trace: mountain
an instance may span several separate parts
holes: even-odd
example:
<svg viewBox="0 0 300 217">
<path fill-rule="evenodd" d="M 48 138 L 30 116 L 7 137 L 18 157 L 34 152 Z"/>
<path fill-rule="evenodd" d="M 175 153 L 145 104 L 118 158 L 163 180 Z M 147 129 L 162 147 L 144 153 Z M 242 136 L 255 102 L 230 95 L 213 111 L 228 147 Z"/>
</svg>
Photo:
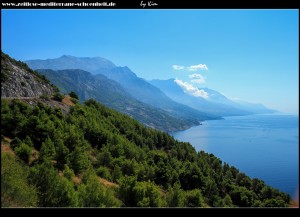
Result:
<svg viewBox="0 0 300 217">
<path fill-rule="evenodd" d="M 200 88 L 205 91 L 209 94 L 209 96 L 208 100 L 214 102 L 220 103 L 234 107 L 240 109 L 253 113 L 258 114 L 268 113 L 272 113 L 277 112 L 276 110 L 267 108 L 267 107 L 259 103 L 252 103 L 241 100 L 231 100 L 226 97 L 217 91 L 207 88 Z"/>
<path fill-rule="evenodd" d="M 110 70 L 116 67 L 112 62 L 106 59 L 99 57 L 95 57 L 91 58 L 87 57 L 78 58 L 70 55 L 64 55 L 60 57 L 53 59 L 39 60 L 41 59 L 31 60 L 25 61 L 28 65 L 31 68 L 35 70 L 36 69 L 50 69 L 54 70 L 75 69 L 81 69 L 92 73 L 93 74 L 97 74 L 100 72 L 98 71 L 103 71 Z"/>
<path fill-rule="evenodd" d="M 175 101 L 191 107 L 200 111 L 222 116 L 226 116 L 243 115 L 251 114 L 251 112 L 238 108 L 233 107 L 230 103 L 224 103 L 230 101 L 226 97 L 220 94 L 216 94 L 219 92 L 207 89 L 204 90 L 208 93 L 208 99 L 204 99 L 203 97 L 196 97 L 192 95 L 185 93 L 181 87 L 173 80 L 175 79 L 170 79 L 168 80 L 154 80 L 148 81 L 152 84 L 159 88 L 169 97 Z"/>
<path fill-rule="evenodd" d="M 121 85 L 114 81 L 109 79 L 102 74 L 95 76 L 88 72 L 79 69 L 59 70 L 55 71 L 50 69 L 39 69 L 38 72 L 44 75 L 54 84 L 59 87 L 64 94 L 74 91 L 79 97 L 82 102 L 88 99 L 92 98 L 102 103 L 107 106 L 132 117 L 147 126 L 168 132 L 173 131 L 186 129 L 197 124 L 197 121 L 182 119 L 184 118 L 176 118 L 172 116 L 165 111 L 153 107 L 137 100 L 127 93 L 125 89 Z"/>
<path fill-rule="evenodd" d="M 33 69 L 43 69 L 62 70 L 67 68 L 71 69 L 75 68 L 91 72 L 92 73 L 97 74 L 96 77 L 100 77 L 104 75 L 108 78 L 117 82 L 134 98 L 140 101 L 165 111 L 177 118 L 186 119 L 193 122 L 196 120 L 197 122 L 205 120 L 221 118 L 220 116 L 213 114 L 202 112 L 176 102 L 165 95 L 161 90 L 139 77 L 127 67 L 117 67 L 107 60 L 103 61 L 105 59 L 99 57 L 93 58 L 82 58 L 65 55 L 57 59 L 37 60 L 30 60 L 25 62 Z M 108 61 L 111 64 L 107 64 Z"/>
<path fill-rule="evenodd" d="M 262 104 L 258 103 L 252 103 L 241 100 L 237 100 L 233 101 L 237 104 L 237 107 L 243 108 L 254 113 L 261 114 L 266 113 L 270 113 L 279 112 L 276 110 L 268 108 Z"/>
<path fill-rule="evenodd" d="M 186 105 L 203 112 L 209 112 L 216 115 L 226 116 L 245 115 L 257 113 L 269 113 L 275 111 L 267 108 L 262 105 L 258 105 L 250 103 L 240 103 L 236 101 L 232 101 L 222 94 L 215 90 L 207 88 L 198 88 L 198 89 L 207 93 L 207 98 L 199 97 L 194 96 L 185 92 L 175 81 L 175 79 L 171 79 L 167 80 L 152 80 L 148 82 L 152 84 L 160 89 L 169 97 L 175 101 Z"/>
<path fill-rule="evenodd" d="M 167 96 L 158 88 L 154 86 L 145 80 L 136 76 L 137 75 L 127 67 L 116 67 L 111 70 L 104 73 L 107 77 L 120 83 L 125 90 L 135 98 L 143 102 L 153 106 L 164 110 L 178 117 L 185 118 L 193 120 L 194 119 L 200 121 L 219 118 L 218 116 L 208 112 L 207 113 L 198 111 L 185 105 L 178 103 L 174 101 Z"/>
<path fill-rule="evenodd" d="M 54 93 L 55 89 L 44 76 L 41 75 L 32 70 L 24 63 L 15 60 L 10 57 L 2 52 L 1 53 L 1 97 L 38 97 L 42 95 L 51 95 Z"/>
</svg>

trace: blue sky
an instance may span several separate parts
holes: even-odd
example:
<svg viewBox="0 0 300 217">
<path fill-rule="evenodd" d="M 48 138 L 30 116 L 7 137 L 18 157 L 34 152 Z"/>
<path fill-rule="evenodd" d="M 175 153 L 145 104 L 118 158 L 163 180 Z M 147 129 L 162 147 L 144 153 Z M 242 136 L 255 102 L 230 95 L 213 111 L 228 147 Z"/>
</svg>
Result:
<svg viewBox="0 0 300 217">
<path fill-rule="evenodd" d="M 100 56 L 110 60 L 119 66 L 128 66 L 140 77 L 147 79 L 163 79 L 176 78 L 185 84 L 197 87 L 207 87 L 218 91 L 231 98 L 236 98 L 251 102 L 258 102 L 283 112 L 298 113 L 299 109 L 299 31 L 298 10 L 2 10 L 2 51 L 19 60 L 57 58 L 64 54 L 72 55 L 80 57 L 91 57 Z"/>
</svg>

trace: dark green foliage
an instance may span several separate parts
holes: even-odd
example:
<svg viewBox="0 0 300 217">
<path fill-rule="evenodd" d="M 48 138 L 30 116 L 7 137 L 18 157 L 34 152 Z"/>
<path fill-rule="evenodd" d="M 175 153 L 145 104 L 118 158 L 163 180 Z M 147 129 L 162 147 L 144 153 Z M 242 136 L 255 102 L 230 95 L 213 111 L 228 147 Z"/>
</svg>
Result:
<svg viewBox="0 0 300 217">
<path fill-rule="evenodd" d="M 45 100 L 48 101 L 50 100 L 50 97 L 47 95 L 44 94 L 40 96 L 40 98 Z"/>
<path fill-rule="evenodd" d="M 137 182 L 136 177 L 132 176 L 124 176 L 120 178 L 119 183 L 119 193 L 120 197 L 123 202 L 125 206 L 130 207 L 134 207 L 137 205 L 135 199 L 135 194 L 133 190 Z"/>
<path fill-rule="evenodd" d="M 28 146 L 33 147 L 34 145 L 31 139 L 27 134 L 25 138 L 23 141 L 23 143 L 27 144 Z"/>
<path fill-rule="evenodd" d="M 186 192 L 185 199 L 186 200 L 185 203 L 187 207 L 205 207 L 207 206 L 205 202 L 205 200 L 200 190 L 198 189 L 193 189 L 195 190 L 188 191 Z"/>
<path fill-rule="evenodd" d="M 22 141 L 17 137 L 16 137 L 11 141 L 10 145 L 12 149 L 14 149 L 18 147 L 22 144 Z"/>
<path fill-rule="evenodd" d="M 110 181 L 112 181 L 112 177 L 110 173 L 110 170 L 106 167 L 101 166 L 97 169 L 96 170 L 96 174 L 100 177 L 106 179 Z"/>
<path fill-rule="evenodd" d="M 107 189 L 99 182 L 98 178 L 94 173 L 93 171 L 87 171 L 83 180 L 84 183 L 79 186 L 78 190 L 79 202 L 79 206 L 84 207 L 118 207 L 122 204 L 121 203 L 118 199 L 115 198 L 113 190 Z"/>
<path fill-rule="evenodd" d="M 122 177 L 119 181 L 120 186 L 119 190 L 119 194 L 121 198 L 125 205 L 125 206 L 134 207 L 161 207 L 166 206 L 166 203 L 158 186 L 153 183 L 149 181 L 145 182 L 138 182 L 134 176 L 124 176 L 126 177 Z"/>
<path fill-rule="evenodd" d="M 64 172 L 64 178 L 65 176 L 68 180 L 72 181 L 75 176 L 75 175 L 72 169 L 69 168 L 68 165 L 65 165 Z"/>
<path fill-rule="evenodd" d="M 37 206 L 37 195 L 36 188 L 28 183 L 27 176 L 28 178 L 28 169 L 21 164 L 12 156 L 1 151 L 1 207 L 33 207 Z"/>
<path fill-rule="evenodd" d="M 20 159 L 27 163 L 29 162 L 29 158 L 30 158 L 32 152 L 32 148 L 26 144 L 22 143 L 22 144 L 14 149 L 15 152 Z"/>
<path fill-rule="evenodd" d="M 60 177 L 55 169 L 52 165 L 50 161 L 44 161 L 42 164 L 34 166 L 31 170 L 30 180 L 37 187 L 39 199 L 39 206 L 46 207 L 74 207 L 78 205 L 78 198 L 77 193 L 74 188 L 72 183 L 64 177 Z"/>
<path fill-rule="evenodd" d="M 64 96 L 64 95 L 58 92 L 57 92 L 53 94 L 53 99 L 60 102 L 63 100 Z"/>
<path fill-rule="evenodd" d="M 13 139 L 10 144 L 20 158 L 28 162 L 29 151 L 33 146 L 39 153 L 39 157 L 31 166 L 30 182 L 38 189 L 38 206 L 95 206 L 106 207 L 110 206 L 149 207 L 161 207 L 165 206 L 178 207 L 205 207 L 209 206 L 226 207 L 233 207 L 237 206 L 246 207 L 276 206 L 285 207 L 290 203 L 290 196 L 266 185 L 262 180 L 252 179 L 234 167 L 231 167 L 213 155 L 201 151 L 197 153 L 189 143 L 176 141 L 173 137 L 159 131 L 143 127 L 140 123 L 126 116 L 99 104 L 94 100 L 85 101 L 85 105 L 77 104 L 70 108 L 70 112 L 64 117 L 59 110 L 53 109 L 43 104 L 32 106 L 18 100 L 9 101 L 1 99 L 1 135 Z M 110 185 L 117 187 L 108 187 L 101 184 L 99 177 L 115 183 Z M 74 185 L 75 178 L 80 181 Z"/>
<path fill-rule="evenodd" d="M 263 207 L 287 207 L 287 205 L 285 201 L 280 198 L 274 198 L 270 199 L 266 199 L 263 203 Z"/>
<path fill-rule="evenodd" d="M 26 144 L 22 143 L 22 144 L 14 149 L 18 157 L 26 163 L 28 163 L 32 152 L 32 148 L 30 147 Z"/>
<path fill-rule="evenodd" d="M 117 182 L 118 179 L 122 177 L 122 173 L 121 168 L 119 165 L 116 165 L 113 170 L 112 173 L 112 178 L 114 182 Z"/>
<path fill-rule="evenodd" d="M 77 94 L 73 91 L 72 90 L 69 94 L 69 96 L 75 99 L 79 100 L 79 98 Z"/>
<path fill-rule="evenodd" d="M 146 182 L 137 182 L 133 189 L 134 195 L 135 193 L 135 202 L 137 207 L 161 207 L 166 206 L 166 203 L 158 186 L 153 183 L 153 182 L 148 181 Z"/>
<path fill-rule="evenodd" d="M 69 158 L 70 153 L 69 149 L 64 145 L 62 140 L 58 140 L 57 142 L 56 149 L 56 156 L 55 158 L 57 162 L 57 166 L 59 169 L 63 169 L 67 163 L 68 164 L 70 161 L 70 156 Z"/>
<path fill-rule="evenodd" d="M 168 189 L 167 202 L 169 207 L 183 207 L 185 206 L 185 202 L 186 198 L 185 197 L 185 193 L 181 188 L 181 187 L 180 183 L 175 183 L 173 187 Z"/>
<path fill-rule="evenodd" d="M 70 155 L 70 165 L 72 169 L 73 169 L 76 174 L 83 171 L 87 169 L 90 163 L 87 155 L 83 148 L 81 148 L 77 146 L 74 150 Z"/>
<path fill-rule="evenodd" d="M 79 100 L 78 100 L 74 98 L 69 99 L 72 101 L 70 102 L 73 102 L 75 104 L 79 103 Z"/>
<path fill-rule="evenodd" d="M 40 150 L 40 158 L 43 159 L 53 159 L 53 157 L 54 157 L 56 153 L 54 144 L 51 139 L 47 138 L 45 142 L 43 142 Z"/>
</svg>

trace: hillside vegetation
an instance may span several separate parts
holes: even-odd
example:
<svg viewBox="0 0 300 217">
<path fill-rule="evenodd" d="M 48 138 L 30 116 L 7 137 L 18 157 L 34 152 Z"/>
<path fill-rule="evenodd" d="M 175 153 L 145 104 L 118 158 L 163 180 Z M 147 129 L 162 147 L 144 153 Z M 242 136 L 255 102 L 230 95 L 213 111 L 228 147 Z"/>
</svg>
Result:
<svg viewBox="0 0 300 217">
<path fill-rule="evenodd" d="M 256 179 L 251 179 L 245 174 L 223 162 L 213 155 L 202 151 L 198 152 L 188 143 L 176 141 L 173 137 L 165 133 L 145 127 L 133 119 L 106 107 L 91 99 L 82 104 L 75 100 L 68 113 L 63 113 L 60 108 L 52 108 L 41 102 L 34 105 L 16 99 L 10 100 L 1 98 L 1 207 L 146 207 L 281 207 L 287 207 L 291 200 L 290 196 L 266 185 L 263 181 Z"/>
<path fill-rule="evenodd" d="M 145 126 L 128 116 L 120 113 L 90 99 L 81 104 L 77 93 L 72 91 L 66 96 L 62 95 L 55 86 L 37 72 L 31 70 L 23 63 L 15 60 L 2 53 L 1 58 L 1 86 L 6 85 L 6 95 L 1 95 L 1 207 L 8 207 L 286 207 L 292 202 L 289 195 L 272 188 L 259 179 L 251 179 L 245 174 L 223 162 L 213 155 L 202 151 L 198 152 L 188 143 L 177 141 L 168 134 Z"/>
</svg>

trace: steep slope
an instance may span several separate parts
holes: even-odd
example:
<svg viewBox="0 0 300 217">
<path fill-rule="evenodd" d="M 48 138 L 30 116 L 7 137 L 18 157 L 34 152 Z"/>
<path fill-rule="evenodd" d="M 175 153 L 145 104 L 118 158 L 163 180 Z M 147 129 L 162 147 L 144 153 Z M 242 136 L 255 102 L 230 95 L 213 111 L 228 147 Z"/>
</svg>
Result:
<svg viewBox="0 0 300 217">
<path fill-rule="evenodd" d="M 117 67 L 111 64 L 107 64 L 107 60 L 103 62 L 98 60 L 98 58 L 82 58 L 65 55 L 61 57 L 56 59 L 40 60 L 32 60 L 26 61 L 32 69 L 46 69 L 46 68 L 54 70 L 61 69 L 59 70 L 65 69 L 69 67 L 68 69 L 73 69 L 75 68 L 85 70 L 98 75 L 95 76 L 102 76 L 98 74 L 104 75 L 108 78 L 113 80 L 119 83 L 131 96 L 140 101 L 161 109 L 169 113 L 178 118 L 183 119 L 187 119 L 193 122 L 197 120 L 197 122 L 210 119 L 216 119 L 221 117 L 213 114 L 201 112 L 195 109 L 193 109 L 185 105 L 183 105 L 172 100 L 156 87 L 150 84 L 146 81 L 141 78 L 137 77 L 128 67 Z M 104 58 L 99 58 L 102 60 Z M 92 65 L 93 67 L 89 66 Z"/>
<path fill-rule="evenodd" d="M 107 78 L 102 75 L 93 76 L 91 73 L 78 69 L 74 70 L 58 70 L 58 71 L 42 69 L 37 71 L 46 76 L 54 84 L 58 86 L 63 93 L 69 93 L 71 90 L 77 93 L 81 101 L 84 101 L 90 98 L 92 98 L 118 111 L 129 115 L 147 126 L 168 132 L 173 131 L 186 129 L 198 123 L 196 121 L 181 119 L 173 117 L 166 112 L 143 103 L 135 99 L 131 96 L 116 82 Z"/>
<path fill-rule="evenodd" d="M 52 95 L 55 90 L 54 88 L 45 77 L 37 73 L 32 70 L 24 63 L 15 60 L 11 58 L 7 55 L 1 52 L 1 97 L 38 97 L 42 95 Z"/>
<path fill-rule="evenodd" d="M 117 67 L 109 71 L 104 73 L 107 77 L 120 83 L 127 92 L 137 99 L 143 102 L 164 110 L 170 113 L 179 117 L 191 119 L 195 119 L 200 121 L 219 118 L 220 116 L 213 114 L 209 112 L 202 112 L 194 109 L 182 104 L 176 102 L 171 99 L 167 96 L 158 88 L 149 83 L 143 79 L 136 76 L 136 74 L 131 71 L 128 67 Z"/>
</svg>

